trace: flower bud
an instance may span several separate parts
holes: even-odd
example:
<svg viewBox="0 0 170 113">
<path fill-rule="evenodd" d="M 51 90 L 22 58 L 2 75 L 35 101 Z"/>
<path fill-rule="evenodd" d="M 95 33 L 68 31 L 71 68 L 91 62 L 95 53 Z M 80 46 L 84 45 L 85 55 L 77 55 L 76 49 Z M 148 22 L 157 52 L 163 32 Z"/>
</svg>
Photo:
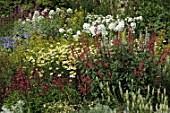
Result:
<svg viewBox="0 0 170 113">
<path fill-rule="evenodd" d="M 100 89 L 103 89 L 103 85 L 101 81 L 99 84 Z"/>
</svg>

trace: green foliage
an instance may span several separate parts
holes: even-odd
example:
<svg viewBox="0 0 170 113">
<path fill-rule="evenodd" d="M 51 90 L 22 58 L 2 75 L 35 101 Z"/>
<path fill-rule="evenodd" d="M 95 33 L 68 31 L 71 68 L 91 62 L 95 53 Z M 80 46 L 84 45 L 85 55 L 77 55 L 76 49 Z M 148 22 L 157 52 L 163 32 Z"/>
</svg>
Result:
<svg viewBox="0 0 170 113">
<path fill-rule="evenodd" d="M 0 68 L 1 66 L 0 71 L 0 78 L 1 82 L 3 85 L 8 84 L 11 77 L 16 74 L 17 69 L 20 68 L 21 65 L 22 67 L 24 56 L 23 52 L 26 51 L 21 47 L 23 46 L 18 46 L 20 47 L 15 48 L 15 50 L 9 53 L 5 52 L 6 51 L 1 51 L 0 58 L 0 66 L 1 64 Z"/>
<path fill-rule="evenodd" d="M 10 112 L 15 113 L 23 113 L 24 111 L 23 112 L 24 106 L 25 103 L 21 100 L 20 100 L 18 101 L 16 102 L 18 103 L 14 103 L 10 105 L 12 106 L 4 105 L 2 107 L 3 112 L 2 110 L 1 113 L 12 113 Z"/>
<path fill-rule="evenodd" d="M 50 77 L 48 76 L 39 77 L 37 71 L 33 74 L 30 76 L 23 75 L 22 70 L 23 69 L 19 69 L 17 75 L 12 77 L 10 80 L 10 84 L 7 86 L 5 86 L 10 88 L 6 89 L 8 92 L 7 94 L 5 90 L 5 95 L 9 96 L 7 97 L 9 98 L 5 98 L 3 103 L 5 106 L 12 107 L 19 99 L 23 100 L 25 104 L 24 107 L 24 112 L 40 112 L 42 111 L 47 112 L 56 110 L 61 111 L 67 107 L 65 106 L 63 106 L 69 103 L 70 104 L 78 104 L 80 101 L 81 97 L 79 97 L 79 93 L 75 90 L 74 85 L 75 84 L 71 79 L 67 78 L 58 77 L 57 75 L 51 76 Z M 61 102 L 59 101 L 69 102 L 67 103 L 60 107 L 58 106 L 57 102 Z M 54 105 L 50 105 L 46 103 L 55 103 Z"/>
<path fill-rule="evenodd" d="M 98 113 L 96 112 L 101 113 L 113 113 L 112 109 L 110 108 L 108 107 L 110 106 L 98 104 L 96 106 L 89 111 L 87 112 L 90 113 Z"/>
<path fill-rule="evenodd" d="M 1 48 L 0 61 L 0 90 L 0 98 L 7 109 L 19 108 L 17 104 L 19 99 L 24 101 L 23 112 L 84 112 L 88 113 L 99 112 L 104 112 L 108 113 L 126 111 L 124 110 L 127 106 L 126 112 L 153 112 L 154 106 L 159 113 L 162 109 L 168 110 L 168 99 L 166 94 L 169 94 L 169 49 L 170 45 L 164 46 L 163 43 L 168 38 L 169 22 L 169 7 L 168 2 L 161 0 L 153 0 L 149 1 L 144 0 L 126 1 L 121 2 L 117 0 L 75 0 L 45 0 L 29 1 L 21 0 L 12 2 L 10 1 L 0 1 L 1 8 L 0 13 L 3 17 L 7 17 L 19 3 L 22 8 L 21 13 L 28 3 L 31 11 L 35 10 L 33 5 L 38 4 L 39 12 L 47 8 L 49 13 L 44 17 L 36 12 L 32 19 L 23 20 L 19 20 L 14 23 L 11 21 L 3 24 L 9 24 L 6 28 L 1 27 L 3 35 L 12 35 L 16 40 L 16 46 L 13 50 L 9 51 Z M 95 16 L 89 15 L 89 20 L 86 27 L 91 29 L 86 32 L 95 32 L 93 37 L 89 34 L 82 30 L 83 23 L 86 21 L 85 15 L 89 12 L 105 15 L 110 14 L 114 17 L 120 15 L 117 21 L 113 21 L 111 17 Z M 95 35 L 98 28 L 98 24 L 103 24 L 106 34 L 102 33 Z M 125 27 L 124 32 L 120 31 L 112 33 L 115 27 Z M 121 21 L 121 17 L 125 17 L 130 16 L 125 19 L 125 25 L 117 25 Z M 98 99 L 96 106 L 86 104 Z M 155 90 L 160 84 L 168 90 L 162 89 Z M 135 32 L 131 33 L 132 28 L 131 24 L 135 24 Z M 127 20 L 133 16 L 132 23 Z M 108 22 L 101 21 L 104 17 Z M 3 10 L 8 8 L 10 9 L 6 12 Z M 115 25 L 108 28 L 111 23 Z M 143 20 L 140 23 L 136 20 Z M 162 95 L 160 90 L 165 92 Z M 95 24 L 90 28 L 90 24 Z M 153 87 L 152 91 L 149 87 Z M 155 37 L 155 32 L 158 32 Z M 62 7 L 61 9 L 57 7 Z M 99 19 L 97 24 L 97 19 Z M 18 69 L 18 74 L 16 73 Z"/>
<path fill-rule="evenodd" d="M 170 27 L 169 29 L 170 23 L 170 22 L 168 18 L 170 17 L 170 9 L 169 4 L 170 2 L 165 0 L 136 0 L 134 1 L 129 1 L 128 6 L 125 12 L 125 15 L 128 16 L 141 15 L 144 19 L 144 26 L 147 26 L 149 28 L 149 32 L 160 32 L 157 30 L 164 29 L 165 29 L 167 34 L 166 39 L 169 39 L 170 34 L 169 33 Z"/>
<path fill-rule="evenodd" d="M 30 37 L 29 47 L 28 45 L 26 51 L 24 52 L 25 56 L 24 64 L 22 66 L 27 74 L 32 74 L 34 70 L 36 70 L 41 69 L 41 73 L 40 76 L 52 76 L 56 74 L 58 74 L 58 76 L 75 78 L 76 72 L 76 66 L 74 65 L 76 61 L 72 56 L 69 55 L 71 54 L 68 43 L 63 40 L 61 40 L 61 42 L 56 41 L 51 38 L 51 40 L 50 41 L 40 38 L 42 37 L 36 36 L 32 36 L 34 37 Z"/>
<path fill-rule="evenodd" d="M 104 103 L 105 103 L 113 98 L 108 94 L 110 93 L 106 93 L 106 89 L 109 90 L 109 87 L 113 85 L 115 88 L 115 90 L 119 95 L 118 90 L 118 81 L 122 81 L 123 92 L 131 88 L 131 79 L 135 80 L 133 88 L 134 92 L 139 88 L 141 88 L 142 93 L 145 94 L 145 87 L 151 84 L 152 87 L 156 87 L 160 85 L 160 81 L 163 76 L 162 70 L 161 66 L 162 66 L 168 53 L 169 55 L 168 48 L 164 48 L 162 52 L 155 54 L 158 50 L 154 49 L 158 47 L 155 45 L 156 37 L 152 35 L 144 39 L 149 38 L 149 40 L 142 40 L 142 38 L 139 42 L 137 38 L 135 41 L 132 35 L 128 35 L 127 38 L 128 41 L 122 42 L 124 37 L 120 33 L 120 40 L 116 39 L 118 38 L 113 39 L 112 43 L 108 43 L 102 44 L 105 42 L 100 41 L 99 37 L 92 39 L 92 41 L 85 39 L 87 38 L 80 39 L 80 44 L 79 46 L 80 50 L 74 50 L 74 52 L 77 51 L 77 61 L 76 65 L 77 65 L 78 73 L 77 77 L 81 79 L 80 84 L 81 84 L 79 88 L 83 94 L 87 99 L 91 95 L 95 97 L 102 97 Z M 107 98 L 103 98 L 103 95 L 107 95 Z M 107 88 L 102 90 L 101 87 Z M 86 85 L 87 89 L 84 87 Z M 90 46 L 91 41 L 92 45 Z M 121 102 L 121 96 L 120 99 Z"/>
<path fill-rule="evenodd" d="M 17 35 L 21 38 L 29 38 L 24 35 L 27 35 L 31 36 L 35 34 L 38 35 L 40 35 L 42 38 L 47 39 L 51 37 L 57 40 L 59 40 L 62 38 L 67 38 L 65 39 L 72 38 L 72 35 L 76 33 L 78 29 L 79 31 L 84 21 L 84 15 L 83 11 L 79 11 L 75 10 L 74 12 L 71 8 L 72 13 L 67 12 L 68 9 L 62 9 L 58 8 L 59 11 L 51 10 L 49 12 L 45 17 L 39 14 L 42 13 L 37 11 L 35 12 L 38 14 L 34 14 L 32 20 L 28 19 L 24 20 L 19 20 L 14 23 L 14 28 L 12 34 L 13 36 L 17 36 Z M 62 29 L 62 31 L 59 30 Z"/>
<path fill-rule="evenodd" d="M 126 112 L 135 113 L 137 112 L 142 113 L 152 113 L 153 111 L 154 110 L 159 113 L 160 112 L 168 112 L 168 98 L 166 94 L 166 88 L 165 90 L 164 88 L 162 93 L 160 92 L 161 88 L 158 88 L 155 92 L 155 89 L 151 87 L 150 86 L 149 84 L 148 87 L 147 86 L 145 96 L 141 93 L 141 89 L 140 88 L 135 92 L 132 90 L 126 90 L 126 93 L 121 93 L 121 95 L 123 98 L 126 104 L 127 108 L 126 107 Z M 121 86 L 121 84 L 119 85 L 120 93 L 123 90 Z M 132 83 L 133 85 L 133 81 L 132 79 Z"/>
<path fill-rule="evenodd" d="M 10 58 L 8 54 L 8 53 L 1 52 L 0 57 L 0 81 L 1 79 L 0 83 L 1 83 L 5 84 L 3 83 L 8 84 L 4 82 L 9 82 L 9 78 L 14 74 L 15 65 L 13 63 L 11 59 L 10 61 Z"/>
</svg>

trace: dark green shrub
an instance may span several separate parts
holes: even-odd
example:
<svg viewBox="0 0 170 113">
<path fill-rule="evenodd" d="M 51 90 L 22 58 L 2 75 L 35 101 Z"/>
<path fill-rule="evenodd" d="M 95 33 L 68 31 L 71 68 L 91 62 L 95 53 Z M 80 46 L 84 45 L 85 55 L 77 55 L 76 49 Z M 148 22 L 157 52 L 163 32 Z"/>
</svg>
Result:
<svg viewBox="0 0 170 113">
<path fill-rule="evenodd" d="M 151 32 L 159 32 L 160 29 L 165 29 L 166 31 L 167 36 L 164 38 L 169 39 L 170 35 L 169 30 L 170 32 L 170 19 L 169 21 L 170 13 L 170 4 L 169 6 L 170 1 L 164 0 L 136 0 L 134 1 L 130 1 L 128 2 L 128 6 L 126 10 L 124 15 L 127 16 L 141 16 L 143 17 L 144 25 L 142 26 L 147 27 L 148 27 L 150 33 Z"/>
</svg>

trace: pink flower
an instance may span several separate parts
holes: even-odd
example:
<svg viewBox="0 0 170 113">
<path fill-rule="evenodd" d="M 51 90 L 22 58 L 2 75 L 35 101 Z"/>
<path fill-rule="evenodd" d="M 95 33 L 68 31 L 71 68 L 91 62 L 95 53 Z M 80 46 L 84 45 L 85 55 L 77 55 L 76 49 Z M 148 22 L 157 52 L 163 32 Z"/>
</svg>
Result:
<svg viewBox="0 0 170 113">
<path fill-rule="evenodd" d="M 49 86 L 48 82 L 47 84 L 45 84 L 46 87 L 50 87 Z"/>
<path fill-rule="evenodd" d="M 143 67 L 145 62 L 143 61 L 141 62 L 140 62 L 138 67 L 139 69 L 139 70 L 143 71 Z"/>
<path fill-rule="evenodd" d="M 137 71 L 135 67 L 134 70 L 134 75 L 136 75 Z"/>
<path fill-rule="evenodd" d="M 166 53 L 162 55 L 160 59 L 160 61 L 161 63 L 165 61 L 168 54 Z"/>
<path fill-rule="evenodd" d="M 42 97 L 43 95 L 43 93 L 41 93 L 38 95 Z"/>
<path fill-rule="evenodd" d="M 98 74 L 100 78 L 102 78 L 102 74 L 100 70 L 98 70 Z"/>
<path fill-rule="evenodd" d="M 104 63 L 104 67 L 107 68 L 109 67 L 109 64 L 108 63 Z"/>
</svg>

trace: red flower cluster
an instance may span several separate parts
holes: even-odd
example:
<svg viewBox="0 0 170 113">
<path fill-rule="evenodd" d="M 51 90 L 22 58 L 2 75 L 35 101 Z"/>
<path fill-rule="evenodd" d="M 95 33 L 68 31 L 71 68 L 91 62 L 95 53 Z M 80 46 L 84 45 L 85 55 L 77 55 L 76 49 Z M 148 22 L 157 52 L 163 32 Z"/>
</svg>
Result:
<svg viewBox="0 0 170 113">
<path fill-rule="evenodd" d="M 92 80 L 90 77 L 86 77 L 86 76 L 81 75 L 77 77 L 78 81 L 78 87 L 81 93 L 83 93 L 83 96 L 86 96 L 88 92 L 89 94 L 91 92 Z"/>
</svg>

